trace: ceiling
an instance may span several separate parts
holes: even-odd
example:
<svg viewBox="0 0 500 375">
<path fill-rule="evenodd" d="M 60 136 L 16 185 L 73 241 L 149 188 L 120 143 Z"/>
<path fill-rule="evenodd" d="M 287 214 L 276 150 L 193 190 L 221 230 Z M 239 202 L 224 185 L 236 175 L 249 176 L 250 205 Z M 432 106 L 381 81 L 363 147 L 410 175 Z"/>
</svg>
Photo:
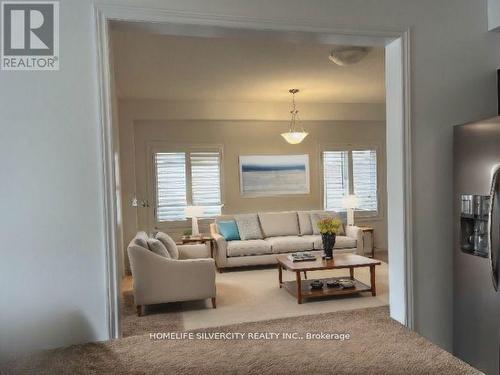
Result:
<svg viewBox="0 0 500 375">
<path fill-rule="evenodd" d="M 112 30 L 113 53 L 118 97 L 125 98 L 158 99 L 175 101 L 198 100 L 202 101 L 281 102 L 290 100 L 289 88 L 298 88 L 297 101 L 324 103 L 383 103 L 385 99 L 384 48 L 373 48 L 367 56 L 357 64 L 341 67 L 329 61 L 328 57 L 332 46 L 325 44 L 298 42 L 286 42 L 263 38 L 235 38 L 219 37 L 213 38 L 163 35 L 134 31 Z"/>
</svg>

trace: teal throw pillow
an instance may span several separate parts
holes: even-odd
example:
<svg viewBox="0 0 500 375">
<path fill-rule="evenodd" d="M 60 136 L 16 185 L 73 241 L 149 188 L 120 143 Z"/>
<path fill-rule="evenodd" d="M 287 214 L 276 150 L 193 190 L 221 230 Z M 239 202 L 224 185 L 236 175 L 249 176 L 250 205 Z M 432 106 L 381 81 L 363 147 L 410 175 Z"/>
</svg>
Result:
<svg viewBox="0 0 500 375">
<path fill-rule="evenodd" d="M 218 225 L 219 232 L 227 241 L 236 240 L 240 240 L 240 236 L 236 222 L 237 221 L 231 220 L 229 221 L 220 221 L 216 224 Z"/>
</svg>

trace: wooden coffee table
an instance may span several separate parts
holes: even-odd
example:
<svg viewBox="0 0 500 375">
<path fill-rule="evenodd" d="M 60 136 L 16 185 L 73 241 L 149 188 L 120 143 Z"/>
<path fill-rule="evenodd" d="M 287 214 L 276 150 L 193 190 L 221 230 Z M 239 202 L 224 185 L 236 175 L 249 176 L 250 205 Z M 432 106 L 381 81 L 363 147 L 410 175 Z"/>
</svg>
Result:
<svg viewBox="0 0 500 375">
<path fill-rule="evenodd" d="M 333 260 L 323 260 L 319 254 L 315 261 L 308 261 L 294 262 L 289 259 L 287 255 L 281 255 L 277 257 L 279 277 L 279 287 L 287 289 L 292 295 L 296 296 L 298 304 L 301 304 L 304 298 L 309 298 L 340 295 L 347 295 L 370 291 L 374 297 L 376 295 L 375 274 L 375 266 L 381 264 L 380 261 L 353 254 L 340 254 L 335 256 Z M 323 289 L 314 290 L 309 287 L 312 280 L 301 280 L 301 272 L 324 270 L 331 269 L 349 269 L 350 275 L 345 277 L 335 277 L 318 279 L 324 283 Z M 331 288 L 326 286 L 326 280 L 341 279 L 351 278 L 354 282 L 354 288 L 344 289 L 340 287 L 335 287 Z M 354 268 L 370 267 L 370 286 L 367 285 L 354 278 Z M 284 269 L 296 273 L 296 281 L 291 281 L 283 282 L 282 277 L 282 270 Z"/>
</svg>

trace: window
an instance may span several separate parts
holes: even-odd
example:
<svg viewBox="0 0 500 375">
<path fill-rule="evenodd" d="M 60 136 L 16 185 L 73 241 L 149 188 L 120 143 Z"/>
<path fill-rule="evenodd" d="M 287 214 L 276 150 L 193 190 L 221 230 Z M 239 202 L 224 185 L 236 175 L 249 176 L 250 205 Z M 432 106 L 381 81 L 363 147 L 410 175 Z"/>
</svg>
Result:
<svg viewBox="0 0 500 375">
<path fill-rule="evenodd" d="M 204 206 L 204 213 L 201 217 L 213 217 L 221 214 L 221 204 L 220 151 L 194 151 L 192 152 L 159 152 L 154 154 L 154 161 L 156 176 L 156 218 L 158 222 L 167 221 L 185 220 L 185 208 L 189 205 Z"/>
<path fill-rule="evenodd" d="M 375 150 L 352 150 L 353 188 L 353 192 L 358 198 L 359 206 L 359 210 L 377 212 L 378 210 L 377 187 L 377 158 Z"/>
<path fill-rule="evenodd" d="M 324 181 L 325 203 L 325 208 L 331 210 L 339 212 L 344 210 L 342 203 L 345 196 L 349 194 L 349 183 L 348 160 L 348 151 L 329 151 L 323 153 Z"/>
<path fill-rule="evenodd" d="M 356 211 L 360 211 L 370 214 L 378 214 L 377 177 L 377 155 L 376 150 L 352 150 L 326 151 L 323 152 L 324 199 L 324 206 L 326 210 L 331 210 L 339 212 L 346 211 L 343 205 L 343 198 L 349 194 L 354 194 L 358 197 L 359 205 Z"/>
<path fill-rule="evenodd" d="M 205 217 L 213 217 L 221 214 L 221 198 L 220 175 L 220 156 L 218 152 L 196 152 L 190 154 L 191 170 L 191 180 L 192 204 L 196 206 L 204 206 Z"/>
</svg>

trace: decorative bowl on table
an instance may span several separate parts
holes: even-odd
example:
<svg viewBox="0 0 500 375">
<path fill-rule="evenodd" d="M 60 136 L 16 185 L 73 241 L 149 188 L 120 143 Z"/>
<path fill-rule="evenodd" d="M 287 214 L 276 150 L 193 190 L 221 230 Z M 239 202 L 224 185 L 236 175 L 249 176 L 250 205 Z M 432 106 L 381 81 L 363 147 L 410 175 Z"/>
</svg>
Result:
<svg viewBox="0 0 500 375">
<path fill-rule="evenodd" d="M 326 282 L 326 286 L 329 288 L 337 288 L 341 287 L 340 282 L 339 284 L 338 280 L 329 280 Z"/>
<path fill-rule="evenodd" d="M 315 280 L 310 283 L 310 288 L 314 290 L 322 289 L 324 284 L 319 280 Z"/>
</svg>

